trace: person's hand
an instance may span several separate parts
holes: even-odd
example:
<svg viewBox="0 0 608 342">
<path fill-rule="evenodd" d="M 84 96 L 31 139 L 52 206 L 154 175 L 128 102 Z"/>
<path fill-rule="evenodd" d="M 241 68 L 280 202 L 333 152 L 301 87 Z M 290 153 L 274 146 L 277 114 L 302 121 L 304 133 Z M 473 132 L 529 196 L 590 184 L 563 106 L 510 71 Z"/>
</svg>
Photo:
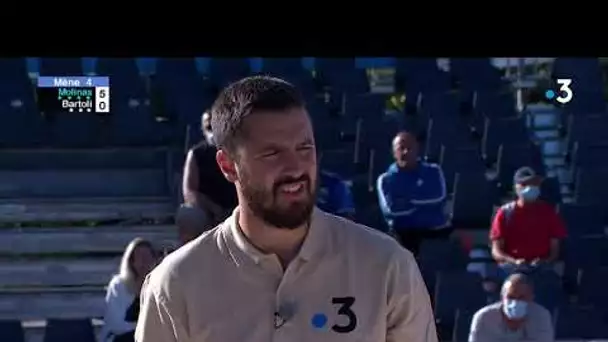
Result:
<svg viewBox="0 0 608 342">
<path fill-rule="evenodd" d="M 526 263 L 525 259 L 515 259 L 514 261 L 515 265 L 520 266 L 525 264 Z"/>
<path fill-rule="evenodd" d="M 539 258 L 535 258 L 537 259 L 532 260 L 531 264 L 530 262 L 531 266 L 537 266 L 543 261 Z"/>
</svg>

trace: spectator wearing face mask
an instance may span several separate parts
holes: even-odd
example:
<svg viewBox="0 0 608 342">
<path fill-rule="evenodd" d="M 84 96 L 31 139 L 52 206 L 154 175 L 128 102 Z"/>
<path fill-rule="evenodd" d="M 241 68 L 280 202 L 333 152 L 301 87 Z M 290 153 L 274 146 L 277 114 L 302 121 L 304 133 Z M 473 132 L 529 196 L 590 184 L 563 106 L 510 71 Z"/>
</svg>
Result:
<svg viewBox="0 0 608 342">
<path fill-rule="evenodd" d="M 553 206 L 539 199 L 542 178 L 536 174 L 531 167 L 522 167 L 515 172 L 514 183 L 517 199 L 502 206 L 495 215 L 490 232 L 490 239 L 492 243 L 492 256 L 503 272 L 503 278 L 514 272 L 530 272 L 542 267 L 547 268 L 559 257 L 560 241 L 566 237 L 566 230 L 563 222 Z"/>
<path fill-rule="evenodd" d="M 534 302 L 533 293 L 533 286 L 527 275 L 516 273 L 507 278 L 502 287 L 500 301 L 480 309 L 473 317 L 468 342 L 514 341 L 554 342 L 554 331 L 550 312 L 545 308 Z"/>
</svg>

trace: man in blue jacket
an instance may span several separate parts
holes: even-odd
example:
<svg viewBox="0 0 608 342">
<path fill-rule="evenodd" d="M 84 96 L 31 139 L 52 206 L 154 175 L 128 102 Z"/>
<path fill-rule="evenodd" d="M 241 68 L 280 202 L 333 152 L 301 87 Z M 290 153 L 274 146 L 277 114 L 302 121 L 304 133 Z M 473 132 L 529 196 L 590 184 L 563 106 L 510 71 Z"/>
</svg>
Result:
<svg viewBox="0 0 608 342">
<path fill-rule="evenodd" d="M 447 192 L 443 173 L 439 165 L 419 161 L 418 153 L 419 147 L 416 137 L 408 132 L 400 132 L 394 137 L 392 145 L 395 163 L 391 164 L 386 172 L 379 176 L 377 182 L 377 190 L 380 207 L 390 230 L 394 232 L 402 245 L 416 255 L 418 254 L 420 245 L 423 239 L 448 238 L 452 231 L 449 216 L 446 211 Z"/>
<path fill-rule="evenodd" d="M 319 171 L 319 190 L 317 196 L 317 206 L 321 209 L 332 214 L 344 217 L 352 220 L 354 219 L 355 209 L 353 198 L 349 187 L 343 179 L 339 175 L 323 170 Z"/>
</svg>

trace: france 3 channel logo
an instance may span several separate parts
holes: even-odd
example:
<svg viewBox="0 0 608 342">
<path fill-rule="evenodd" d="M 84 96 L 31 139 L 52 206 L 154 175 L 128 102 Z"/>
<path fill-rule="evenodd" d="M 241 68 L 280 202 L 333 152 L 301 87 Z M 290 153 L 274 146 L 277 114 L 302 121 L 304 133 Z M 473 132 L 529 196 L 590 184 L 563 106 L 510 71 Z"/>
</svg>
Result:
<svg viewBox="0 0 608 342">
<path fill-rule="evenodd" d="M 42 112 L 49 113 L 60 113 L 85 112 L 99 114 L 106 114 L 110 112 L 110 82 L 109 77 L 96 77 L 78 76 L 74 77 L 66 76 L 42 76 L 38 78 L 37 91 L 39 107 Z"/>
<path fill-rule="evenodd" d="M 547 90 L 545 93 L 545 97 L 549 100 L 554 100 L 561 104 L 566 104 L 570 102 L 573 98 L 573 91 L 571 87 L 572 85 L 572 79 L 557 79 L 555 83 L 560 86 L 557 92 L 551 89 Z"/>
</svg>

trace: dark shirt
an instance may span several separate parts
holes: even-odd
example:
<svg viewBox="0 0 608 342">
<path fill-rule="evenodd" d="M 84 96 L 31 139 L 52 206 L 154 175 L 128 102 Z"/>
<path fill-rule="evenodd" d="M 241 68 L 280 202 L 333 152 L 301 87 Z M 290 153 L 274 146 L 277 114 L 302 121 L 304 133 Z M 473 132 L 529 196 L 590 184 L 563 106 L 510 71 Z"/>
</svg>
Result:
<svg viewBox="0 0 608 342">
<path fill-rule="evenodd" d="M 125 313 L 125 321 L 128 322 L 137 322 L 140 310 L 140 299 L 138 295 L 137 297 L 135 297 L 132 303 Z"/>
<path fill-rule="evenodd" d="M 197 191 L 209 197 L 211 200 L 227 210 L 234 209 L 237 205 L 238 201 L 234 184 L 228 181 L 222 173 L 216 161 L 216 156 L 217 148 L 203 140 L 192 148 L 191 150 L 196 161 L 198 168 L 199 186 Z"/>
</svg>

